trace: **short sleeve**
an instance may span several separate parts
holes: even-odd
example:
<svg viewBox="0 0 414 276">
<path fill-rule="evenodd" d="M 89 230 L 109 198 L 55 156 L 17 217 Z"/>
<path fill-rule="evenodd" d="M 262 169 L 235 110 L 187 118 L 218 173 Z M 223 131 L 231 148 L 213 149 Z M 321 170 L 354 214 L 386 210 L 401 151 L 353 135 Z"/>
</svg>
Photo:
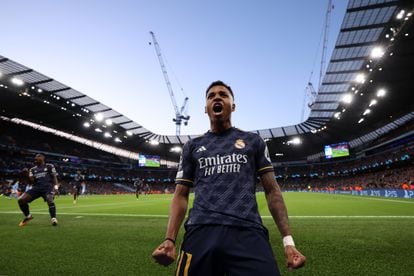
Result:
<svg viewBox="0 0 414 276">
<path fill-rule="evenodd" d="M 177 173 L 176 178 L 176 184 L 180 184 L 191 187 L 193 186 L 194 179 L 195 169 L 194 163 L 192 159 L 191 148 L 191 140 L 184 145 L 182 153 L 180 159 Z"/>
<path fill-rule="evenodd" d="M 34 176 L 33 172 L 33 168 L 32 168 L 30 169 L 29 170 L 29 177 L 33 177 Z"/>
<path fill-rule="evenodd" d="M 258 144 L 255 162 L 256 160 L 257 175 L 261 175 L 267 172 L 274 171 L 272 163 L 270 158 L 268 149 L 266 144 L 262 138 L 258 136 Z"/>
<path fill-rule="evenodd" d="M 49 164 L 47 165 L 49 173 L 54 176 L 55 174 L 56 176 L 56 170 L 54 166 L 55 165 Z"/>
</svg>

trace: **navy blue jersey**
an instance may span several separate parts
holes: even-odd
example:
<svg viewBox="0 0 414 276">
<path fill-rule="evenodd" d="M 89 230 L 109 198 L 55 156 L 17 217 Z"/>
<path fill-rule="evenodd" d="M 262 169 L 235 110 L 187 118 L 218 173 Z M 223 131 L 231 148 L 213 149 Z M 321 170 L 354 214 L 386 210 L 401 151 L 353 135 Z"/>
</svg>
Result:
<svg viewBox="0 0 414 276">
<path fill-rule="evenodd" d="M 29 175 L 30 177 L 34 177 L 34 186 L 40 188 L 49 188 L 54 186 L 53 178 L 56 174 L 56 170 L 55 168 L 52 164 L 48 164 L 48 163 L 41 166 L 37 166 L 33 167 L 29 170 Z"/>
<path fill-rule="evenodd" d="M 139 190 L 144 188 L 144 184 L 142 180 L 138 180 L 133 183 L 135 184 L 133 184 L 136 189 Z"/>
<path fill-rule="evenodd" d="M 77 174 L 76 174 L 74 178 L 74 181 L 79 182 L 79 185 L 84 179 L 83 175 Z"/>
<path fill-rule="evenodd" d="M 266 145 L 262 138 L 256 134 L 239 130 L 235 128 L 230 128 L 223 133 L 217 134 L 209 132 L 202 136 L 189 141 L 184 146 L 175 183 L 194 187 L 195 197 L 193 206 L 185 225 L 214 224 L 264 228 L 259 214 L 255 195 L 256 181 L 257 176 L 266 172 L 273 171 L 273 167 L 271 163 Z"/>
<path fill-rule="evenodd" d="M 84 176 L 80 174 L 76 174 L 74 178 L 73 188 L 74 187 L 76 189 L 80 190 L 81 188 L 81 184 L 84 180 Z"/>
</svg>

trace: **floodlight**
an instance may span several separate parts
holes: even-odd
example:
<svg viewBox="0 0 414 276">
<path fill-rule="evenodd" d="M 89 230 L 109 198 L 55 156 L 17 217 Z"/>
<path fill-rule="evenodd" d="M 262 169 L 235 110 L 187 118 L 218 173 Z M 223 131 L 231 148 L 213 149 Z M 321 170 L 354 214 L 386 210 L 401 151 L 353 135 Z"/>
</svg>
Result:
<svg viewBox="0 0 414 276">
<path fill-rule="evenodd" d="M 126 133 L 128 136 L 132 136 L 134 134 L 132 132 L 128 131 L 126 131 Z"/>
<path fill-rule="evenodd" d="M 108 137 L 106 138 L 111 137 L 113 136 L 109 133 L 109 132 L 105 132 L 104 135 L 104 137 Z"/>
<path fill-rule="evenodd" d="M 362 123 L 364 120 L 364 118 L 361 118 L 358 122 L 358 123 Z"/>
<path fill-rule="evenodd" d="M 123 142 L 120 140 L 121 139 L 117 137 L 113 140 L 118 143 Z"/>
<path fill-rule="evenodd" d="M 84 127 L 89 128 L 90 127 L 90 123 L 89 122 L 85 122 L 83 125 Z"/>
<path fill-rule="evenodd" d="M 105 124 L 109 126 L 112 125 L 112 120 L 110 119 L 106 119 L 105 122 Z"/>
<path fill-rule="evenodd" d="M 382 47 L 376 47 L 374 48 L 373 48 L 371 52 L 370 57 L 375 59 L 380 58 L 384 55 L 384 51 Z"/>
<path fill-rule="evenodd" d="M 94 115 L 97 121 L 102 121 L 104 117 L 102 113 L 98 113 Z"/>
<path fill-rule="evenodd" d="M 375 99 L 371 100 L 371 101 L 369 105 L 369 107 L 370 107 L 377 104 L 377 100 Z"/>
<path fill-rule="evenodd" d="M 363 115 L 366 115 L 372 112 L 371 111 L 370 109 L 366 109 L 363 113 Z"/>
<path fill-rule="evenodd" d="M 159 141 L 155 140 L 149 140 L 149 143 L 154 146 L 159 145 Z"/>
<path fill-rule="evenodd" d="M 101 132 L 100 133 L 103 131 L 99 128 L 95 128 L 96 133 L 97 132 Z"/>
<path fill-rule="evenodd" d="M 23 80 L 19 79 L 15 77 L 14 76 L 11 80 L 11 82 L 15 85 L 20 86 L 24 85 L 24 84 Z"/>
<path fill-rule="evenodd" d="M 386 94 L 386 90 L 384 89 L 379 89 L 377 92 L 377 96 L 380 97 L 384 97 Z"/>
<path fill-rule="evenodd" d="M 353 99 L 353 95 L 351 94 L 346 94 L 342 97 L 341 101 L 347 104 L 350 104 L 351 103 Z"/>
<path fill-rule="evenodd" d="M 182 148 L 178 146 L 175 146 L 171 148 L 170 151 L 170 152 L 174 152 L 178 153 L 182 151 Z"/>
<path fill-rule="evenodd" d="M 336 112 L 334 115 L 335 118 L 339 119 L 340 117 L 341 112 Z"/>
<path fill-rule="evenodd" d="M 287 142 L 288 145 L 293 144 L 293 145 L 297 145 L 301 144 L 301 139 L 298 137 L 294 137 L 294 138 L 288 141 Z"/>
<path fill-rule="evenodd" d="M 399 10 L 401 11 L 397 14 L 396 18 L 398 19 L 402 19 L 404 17 L 405 11 L 406 10 Z"/>
<path fill-rule="evenodd" d="M 357 75 L 355 79 L 356 82 L 360 83 L 364 83 L 365 81 L 365 75 L 361 73 Z"/>
</svg>

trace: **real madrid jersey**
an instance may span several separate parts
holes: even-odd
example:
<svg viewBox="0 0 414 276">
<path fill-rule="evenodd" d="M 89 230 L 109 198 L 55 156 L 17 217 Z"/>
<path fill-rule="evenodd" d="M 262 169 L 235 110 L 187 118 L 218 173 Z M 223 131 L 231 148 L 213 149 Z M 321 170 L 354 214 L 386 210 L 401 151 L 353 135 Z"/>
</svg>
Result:
<svg viewBox="0 0 414 276">
<path fill-rule="evenodd" d="M 220 134 L 209 132 L 202 136 L 189 141 L 184 146 L 175 183 L 194 187 L 195 197 L 186 225 L 214 224 L 264 228 L 259 214 L 255 195 L 256 181 L 256 176 L 273 170 L 266 145 L 262 138 L 256 134 L 242 131 L 235 128 L 231 128 Z"/>
<path fill-rule="evenodd" d="M 29 175 L 30 177 L 34 177 L 34 185 L 39 188 L 48 188 L 53 187 L 53 176 L 56 175 L 56 171 L 55 167 L 51 164 L 47 164 L 40 166 L 36 166 L 30 169 L 29 171 Z"/>
</svg>

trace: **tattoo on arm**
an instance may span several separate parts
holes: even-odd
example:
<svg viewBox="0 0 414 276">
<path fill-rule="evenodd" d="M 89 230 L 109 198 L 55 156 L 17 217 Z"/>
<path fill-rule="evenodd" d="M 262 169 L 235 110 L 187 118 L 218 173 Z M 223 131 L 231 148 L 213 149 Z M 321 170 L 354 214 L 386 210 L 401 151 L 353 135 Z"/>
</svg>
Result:
<svg viewBox="0 0 414 276">
<path fill-rule="evenodd" d="M 269 172 L 262 175 L 261 178 L 262 185 L 264 189 L 269 209 L 276 224 L 282 236 L 291 235 L 290 227 L 289 226 L 287 210 L 284 202 L 280 188 L 275 178 L 273 172 Z"/>
<path fill-rule="evenodd" d="M 176 185 L 176 190 L 173 199 L 171 203 L 170 210 L 169 219 L 167 227 L 166 237 L 176 239 L 178 232 L 185 217 L 188 205 L 188 201 L 189 193 L 190 188 L 186 186 L 182 185 Z"/>
</svg>

